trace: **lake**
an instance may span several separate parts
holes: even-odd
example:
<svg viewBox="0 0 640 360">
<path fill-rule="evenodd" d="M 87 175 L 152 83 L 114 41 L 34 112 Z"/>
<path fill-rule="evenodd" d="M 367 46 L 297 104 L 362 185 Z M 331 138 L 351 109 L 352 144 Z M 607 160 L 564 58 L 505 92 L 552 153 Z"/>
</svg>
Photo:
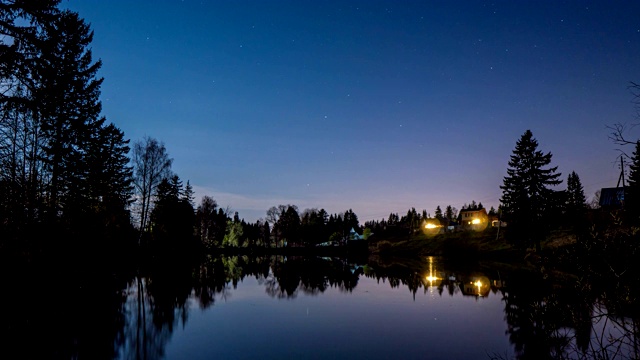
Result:
<svg viewBox="0 0 640 360">
<path fill-rule="evenodd" d="M 18 358 L 225 359 L 489 359 L 592 358 L 638 358 L 637 325 L 635 313 L 572 275 L 550 276 L 536 271 L 527 271 L 505 264 L 455 261 L 436 257 L 408 260 L 389 259 L 383 260 L 282 256 L 257 257 L 239 256 L 208 256 L 200 263 L 159 262 L 128 274 L 86 279 L 81 283 L 49 278 L 9 284 L 12 296 L 4 296 L 1 304 L 7 314 L 3 328 L 4 350 L 10 354 L 21 354 Z"/>
</svg>

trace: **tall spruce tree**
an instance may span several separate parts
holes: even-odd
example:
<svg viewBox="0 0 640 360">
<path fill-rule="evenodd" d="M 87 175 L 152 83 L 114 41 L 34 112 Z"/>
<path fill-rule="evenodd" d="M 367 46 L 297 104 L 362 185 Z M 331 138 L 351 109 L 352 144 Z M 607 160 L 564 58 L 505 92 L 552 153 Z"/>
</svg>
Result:
<svg viewBox="0 0 640 360">
<path fill-rule="evenodd" d="M 63 225 L 66 230 L 77 230 L 78 226 L 86 223 L 86 218 L 99 212 L 107 225 L 114 223 L 106 215 L 118 215 L 120 225 L 128 216 L 126 210 L 131 191 L 127 156 L 128 148 L 123 133 L 113 125 L 105 125 L 105 119 L 101 116 L 100 87 L 103 79 L 96 76 L 102 62 L 93 60 L 90 45 L 93 35 L 89 25 L 75 12 L 57 9 L 58 0 L 36 1 L 0 1 L 0 80 L 4 84 L 0 98 L 0 151 L 2 155 L 0 183 L 5 184 L 11 203 L 0 222 L 5 224 L 22 223 L 24 228 L 34 228 L 30 224 L 46 220 Z M 90 230 L 95 234 L 102 230 L 93 223 Z M 0 208 L 7 209 L 7 205 L 3 199 Z"/>
<path fill-rule="evenodd" d="M 586 228 L 586 211 L 587 207 L 583 187 L 579 177 L 575 171 L 572 171 L 567 178 L 566 203 L 566 217 L 569 223 L 577 233 L 581 234 Z"/>
<path fill-rule="evenodd" d="M 434 213 L 435 218 L 441 221 L 444 219 L 444 216 L 440 206 L 438 205 Z"/>
<path fill-rule="evenodd" d="M 62 213 L 63 217 L 70 209 L 81 211 L 86 203 L 77 200 L 83 199 L 88 186 L 87 182 L 92 180 L 86 177 L 90 163 L 86 161 L 91 142 L 104 123 L 104 118 L 100 117 L 101 105 L 99 98 L 102 78 L 97 78 L 97 72 L 101 66 L 101 61 L 94 62 L 89 46 L 92 40 L 93 34 L 88 24 L 75 13 L 70 11 L 62 11 L 51 23 L 45 26 L 46 32 L 42 39 L 41 54 L 36 63 L 36 70 L 34 74 L 38 83 L 32 91 L 37 103 L 37 111 L 44 140 L 45 166 L 49 174 L 47 206 L 50 218 L 56 218 Z"/>
<path fill-rule="evenodd" d="M 132 177 L 132 169 L 129 165 L 129 140 L 124 138 L 124 133 L 112 123 L 100 128 L 98 132 L 93 134 L 86 157 L 86 162 L 90 165 L 87 172 L 88 186 L 84 195 L 88 204 L 88 211 L 94 212 L 108 225 L 125 226 L 131 223 L 129 208 L 133 192 Z"/>
<path fill-rule="evenodd" d="M 625 200 L 624 207 L 632 224 L 637 225 L 640 223 L 640 140 L 636 144 L 634 152 L 632 153 L 631 162 L 629 166 L 629 172 L 628 185 L 625 190 Z"/>
<path fill-rule="evenodd" d="M 586 208 L 586 198 L 584 194 L 584 190 L 579 177 L 575 171 L 573 171 L 568 175 L 567 182 L 567 210 L 582 210 Z"/>
<path fill-rule="evenodd" d="M 507 175 L 503 180 L 503 184 L 499 187 L 504 191 L 500 200 L 504 209 L 504 217 L 508 224 L 508 236 L 517 246 L 524 247 L 535 245 L 537 251 L 540 251 L 540 242 L 547 227 L 545 221 L 549 211 L 548 204 L 552 198 L 554 191 L 548 187 L 560 184 L 559 178 L 561 174 L 556 172 L 558 167 L 547 167 L 551 162 L 552 155 L 550 152 L 545 154 L 538 149 L 538 142 L 533 136 L 531 131 L 527 130 L 518 141 L 508 164 Z"/>
</svg>

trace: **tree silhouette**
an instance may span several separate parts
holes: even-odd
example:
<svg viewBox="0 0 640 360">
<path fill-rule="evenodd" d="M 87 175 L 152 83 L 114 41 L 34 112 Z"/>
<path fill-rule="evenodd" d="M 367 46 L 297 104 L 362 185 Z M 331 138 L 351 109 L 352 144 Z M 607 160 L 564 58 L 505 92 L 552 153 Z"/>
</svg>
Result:
<svg viewBox="0 0 640 360">
<path fill-rule="evenodd" d="M 445 218 L 444 217 L 441 207 L 438 205 L 434 213 L 435 218 L 441 221 Z"/>
<path fill-rule="evenodd" d="M 139 228 L 141 235 L 147 230 L 148 220 L 152 203 L 152 196 L 160 182 L 169 175 L 172 161 L 169 157 L 164 144 L 153 138 L 149 137 L 145 137 L 142 141 L 138 141 L 134 144 L 132 161 L 134 166 L 134 182 L 139 208 L 138 212 L 139 218 Z"/>
<path fill-rule="evenodd" d="M 165 249 L 180 248 L 184 248 L 189 244 L 194 232 L 195 216 L 194 211 L 191 205 L 183 196 L 182 183 L 177 175 L 174 175 L 170 178 L 164 178 L 157 187 L 154 208 L 151 214 L 151 220 L 155 244 L 162 246 Z"/>
<path fill-rule="evenodd" d="M 278 221 L 278 227 L 280 230 L 283 239 L 286 239 L 289 246 L 297 243 L 299 239 L 300 219 L 297 208 L 292 206 L 288 206 L 286 210 L 282 212 Z"/>
<path fill-rule="evenodd" d="M 574 230 L 583 230 L 579 229 L 587 224 L 584 224 L 585 218 L 585 212 L 587 207 L 583 187 L 579 177 L 573 170 L 568 176 L 567 180 L 566 201 L 566 213 L 570 223 L 574 228 Z"/>
<path fill-rule="evenodd" d="M 632 154 L 628 181 L 628 185 L 626 189 L 625 200 L 625 207 L 633 224 L 636 225 L 640 222 L 640 141 L 638 141 Z"/>
<path fill-rule="evenodd" d="M 3 196 L 0 200 L 1 225 L 19 232 L 28 232 L 45 222 L 68 233 L 90 230 L 94 236 L 106 226 L 121 226 L 127 216 L 127 207 L 130 194 L 130 170 L 127 165 L 128 142 L 121 130 L 111 124 L 105 126 L 105 118 L 101 116 L 100 88 L 103 80 L 96 76 L 102 62 L 93 60 L 90 45 L 93 35 L 89 25 L 74 12 L 57 8 L 59 1 L 4 1 L 0 3 L 0 79 L 3 89 L 0 98 L 0 192 Z"/>
<path fill-rule="evenodd" d="M 527 130 L 518 141 L 508 164 L 507 174 L 504 178 L 501 188 L 503 192 L 501 199 L 504 209 L 504 216 L 509 225 L 509 238 L 521 247 L 535 245 L 537 251 L 540 251 L 540 241 L 546 227 L 545 221 L 549 211 L 548 203 L 552 201 L 553 191 L 548 187 L 561 183 L 560 173 L 556 173 L 557 167 L 545 168 L 551 163 L 552 153 L 545 154 L 538 150 L 538 142 L 533 136 L 531 131 Z"/>
</svg>

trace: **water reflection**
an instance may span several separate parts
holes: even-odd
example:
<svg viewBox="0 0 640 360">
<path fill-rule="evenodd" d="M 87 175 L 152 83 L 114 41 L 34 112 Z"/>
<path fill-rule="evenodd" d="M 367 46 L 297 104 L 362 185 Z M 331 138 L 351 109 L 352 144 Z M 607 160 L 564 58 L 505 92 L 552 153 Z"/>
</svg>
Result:
<svg viewBox="0 0 640 360">
<path fill-rule="evenodd" d="M 218 302 L 233 303 L 238 289 L 246 278 L 253 278 L 269 298 L 294 300 L 303 295 L 321 299 L 329 289 L 353 297 L 362 279 L 370 279 L 383 288 L 406 289 L 414 300 L 422 293 L 443 298 L 470 298 L 479 303 L 498 298 L 504 308 L 503 317 L 492 320 L 505 330 L 494 333 L 496 337 L 507 337 L 513 348 L 487 351 L 487 358 L 547 359 L 564 358 L 609 359 L 613 358 L 640 359 L 638 284 L 596 283 L 586 278 L 571 276 L 551 278 L 539 272 L 519 270 L 500 264 L 468 264 L 435 257 L 419 260 L 395 260 L 357 262 L 339 258 L 270 256 L 266 257 L 231 256 L 209 256 L 197 262 L 160 262 L 146 265 L 130 276 L 125 286 L 121 280 L 93 278 L 89 276 L 80 280 L 56 274 L 47 276 L 39 273 L 23 277 L 6 278 L 4 284 L 23 300 L 17 301 L 10 296 L 1 297 L 0 304 L 8 314 L 1 333 L 5 348 L 9 351 L 19 346 L 24 358 L 84 358 L 157 359 L 166 357 L 166 349 L 177 329 L 188 328 L 192 318 L 203 313 L 194 311 L 214 308 Z M 40 293 L 55 294 L 45 302 L 38 301 Z M 44 346 L 34 347 L 29 343 L 36 338 Z"/>
<path fill-rule="evenodd" d="M 419 262 L 378 263 L 373 266 L 368 266 L 365 276 L 388 281 L 391 287 L 405 286 L 413 293 L 414 299 L 417 292 L 422 288 L 424 292 L 436 290 L 440 296 L 445 292 L 450 296 L 457 294 L 481 298 L 487 296 L 491 292 L 495 293 L 505 285 L 505 280 L 501 278 L 499 271 L 487 270 L 487 274 L 465 266 L 459 267 L 449 264 L 444 264 L 440 258 L 430 256 Z"/>
</svg>

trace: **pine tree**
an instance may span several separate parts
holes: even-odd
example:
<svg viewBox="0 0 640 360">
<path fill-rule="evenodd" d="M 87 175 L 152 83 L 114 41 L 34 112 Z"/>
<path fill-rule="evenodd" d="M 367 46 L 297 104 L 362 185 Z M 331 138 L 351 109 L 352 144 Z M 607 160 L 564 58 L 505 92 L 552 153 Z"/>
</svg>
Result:
<svg viewBox="0 0 640 360">
<path fill-rule="evenodd" d="M 444 215 L 448 222 L 454 221 L 455 215 L 453 208 L 451 205 L 447 205 L 446 210 L 445 208 L 445 213 Z"/>
<path fill-rule="evenodd" d="M 537 149 L 539 143 L 533 136 L 531 131 L 527 130 L 518 141 L 508 164 L 507 175 L 503 180 L 501 202 L 504 208 L 504 217 L 509 225 L 509 237 L 521 247 L 535 245 L 537 251 L 540 251 L 540 242 L 546 228 L 545 217 L 550 209 L 546 205 L 552 198 L 553 190 L 548 187 L 560 184 L 560 173 L 556 173 L 557 167 L 547 167 L 551 162 L 552 155 L 550 152 L 545 154 Z"/>
<path fill-rule="evenodd" d="M 436 207 L 435 214 L 435 218 L 441 221 L 444 219 L 443 213 L 440 206 L 439 205 Z"/>
<path fill-rule="evenodd" d="M 183 245 L 185 239 L 190 241 L 194 233 L 195 220 L 195 216 L 193 208 L 183 197 L 182 182 L 176 174 L 169 178 L 165 178 L 158 184 L 156 192 L 154 208 L 151 213 L 152 233 L 154 237 L 155 244 L 164 247 L 176 248 L 176 246 Z"/>
<path fill-rule="evenodd" d="M 574 171 L 569 174 L 567 181 L 567 210 L 579 211 L 586 208 L 586 199 L 584 194 L 584 190 L 579 177 Z"/>
<path fill-rule="evenodd" d="M 586 230 L 586 212 L 587 206 L 583 188 L 579 177 L 574 171 L 567 177 L 566 204 L 566 217 L 569 223 L 573 228 L 575 232 L 579 235 Z"/>
<path fill-rule="evenodd" d="M 87 184 L 87 190 L 85 194 L 89 208 L 101 215 L 107 217 L 108 221 L 120 226 L 130 223 L 130 215 L 128 209 L 133 192 L 132 177 L 132 168 L 128 165 L 129 159 L 127 155 L 129 151 L 128 140 L 124 138 L 124 133 L 112 123 L 99 129 L 90 144 L 85 161 L 90 165 L 86 174 Z"/>
<path fill-rule="evenodd" d="M 631 163 L 629 166 L 629 173 L 628 184 L 625 190 L 625 197 L 623 205 L 632 224 L 637 225 L 640 223 L 640 141 L 636 142 L 636 146 L 631 158 Z"/>
<path fill-rule="evenodd" d="M 99 98 L 103 78 L 97 78 L 97 73 L 101 66 L 101 61 L 94 62 L 89 46 L 92 40 L 93 34 L 89 26 L 75 12 L 63 11 L 45 29 L 40 46 L 40 56 L 35 63 L 35 76 L 36 84 L 32 90 L 32 95 L 37 102 L 37 116 L 40 122 L 46 168 L 50 179 L 47 190 L 49 218 L 54 219 L 70 210 L 82 210 L 82 202 L 78 203 L 88 186 L 85 175 L 89 164 L 86 159 L 90 143 L 105 121 L 100 115 L 101 105 Z"/>
<path fill-rule="evenodd" d="M 93 60 L 90 45 L 93 35 L 89 25 L 75 12 L 58 9 L 59 0 L 36 1 L 0 1 L 0 79 L 4 87 L 0 99 L 0 146 L 3 150 L 0 158 L 10 160 L 2 162 L 0 172 L 8 175 L 8 190 L 19 195 L 11 197 L 21 212 L 7 222 L 22 222 L 25 226 L 45 220 L 65 225 L 67 231 L 77 231 L 79 226 L 88 226 L 95 236 L 101 229 L 97 225 L 121 225 L 128 221 L 127 205 L 131 192 L 127 154 L 128 148 L 122 132 L 113 125 L 105 125 L 105 118 L 101 116 L 100 89 L 103 80 L 96 75 L 102 62 Z M 4 143 L 13 143 L 12 147 L 4 147 Z M 86 222 L 99 219 L 102 223 Z"/>
<path fill-rule="evenodd" d="M 184 191 L 183 196 L 183 200 L 187 201 L 192 207 L 195 207 L 194 198 L 194 192 L 193 188 L 190 184 L 190 180 L 187 180 Z"/>
</svg>

